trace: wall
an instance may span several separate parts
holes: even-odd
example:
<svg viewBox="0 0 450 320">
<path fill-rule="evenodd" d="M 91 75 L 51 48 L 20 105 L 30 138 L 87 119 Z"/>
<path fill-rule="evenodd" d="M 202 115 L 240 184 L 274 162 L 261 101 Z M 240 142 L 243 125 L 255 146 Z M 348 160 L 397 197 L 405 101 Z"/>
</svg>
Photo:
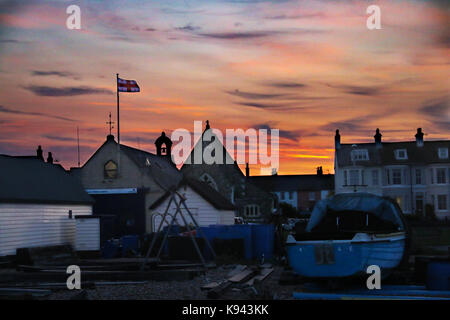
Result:
<svg viewBox="0 0 450 320">
<path fill-rule="evenodd" d="M 76 232 L 75 249 L 78 251 L 100 251 L 100 218 L 76 218 Z"/>
<path fill-rule="evenodd" d="M 68 244 L 75 245 L 75 239 L 76 229 L 74 216 L 79 215 L 92 215 L 92 207 L 88 205 L 27 204 L 16 204 L 0 203 L 0 256 L 9 255 L 15 255 L 16 248 Z M 69 210 L 72 210 L 72 219 L 69 219 Z"/>
<path fill-rule="evenodd" d="M 181 187 L 178 191 L 186 197 L 186 204 L 197 223 L 201 226 L 208 226 L 211 224 L 234 224 L 234 211 L 226 210 L 219 210 L 217 209 L 204 199 L 188 186 L 184 187 Z M 155 216 L 149 215 L 147 220 L 154 219 L 155 223 L 152 231 L 156 231 L 162 219 L 162 215 L 166 209 L 169 199 L 167 198 L 155 209 L 153 210 L 153 214 L 161 214 Z M 185 209 L 182 208 L 183 214 L 188 224 L 192 222 L 192 221 Z M 169 209 L 169 213 L 174 214 L 177 206 L 172 202 L 172 203 Z M 178 213 L 177 220 L 179 225 L 184 226 L 184 221 Z M 165 222 L 164 226 L 168 224 Z M 150 233 L 150 230 L 146 231 Z"/>
</svg>

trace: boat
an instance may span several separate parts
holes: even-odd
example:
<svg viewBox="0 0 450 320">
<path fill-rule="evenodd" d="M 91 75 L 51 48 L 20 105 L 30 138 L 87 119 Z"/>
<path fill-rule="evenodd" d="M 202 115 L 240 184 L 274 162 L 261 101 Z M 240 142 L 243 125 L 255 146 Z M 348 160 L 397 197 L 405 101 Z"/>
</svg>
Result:
<svg viewBox="0 0 450 320">
<path fill-rule="evenodd" d="M 304 232 L 298 232 L 288 235 L 286 243 L 289 264 L 296 273 L 302 276 L 310 278 L 343 278 L 367 275 L 368 266 L 377 265 L 380 269 L 382 278 L 386 277 L 394 268 L 398 267 L 406 256 L 408 239 L 407 227 L 400 208 L 393 200 L 368 193 L 349 193 L 347 194 L 338 194 L 328 199 L 318 201 L 313 210 L 309 221 Z"/>
</svg>

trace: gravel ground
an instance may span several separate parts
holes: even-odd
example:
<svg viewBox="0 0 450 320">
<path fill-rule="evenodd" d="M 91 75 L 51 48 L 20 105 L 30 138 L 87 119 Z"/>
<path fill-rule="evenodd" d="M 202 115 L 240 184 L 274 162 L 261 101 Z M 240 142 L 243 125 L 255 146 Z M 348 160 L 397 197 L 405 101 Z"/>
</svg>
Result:
<svg viewBox="0 0 450 320">
<path fill-rule="evenodd" d="M 234 266 L 228 265 L 208 270 L 205 274 L 197 277 L 191 280 L 183 281 L 149 281 L 145 283 L 121 285 L 101 285 L 91 289 L 81 290 L 85 292 L 64 290 L 54 291 L 48 298 L 52 300 L 62 300 L 78 298 L 93 300 L 147 300 L 170 299 L 180 300 L 187 299 L 197 300 L 198 299 L 207 299 L 207 291 L 201 291 L 201 286 L 211 282 L 218 281 L 225 279 Z M 239 287 L 239 285 L 235 285 L 227 290 L 222 299 L 237 299 L 241 300 L 252 299 L 292 299 L 292 295 L 293 291 L 298 290 L 300 286 L 279 286 L 278 280 L 283 270 L 283 267 L 275 267 L 274 272 L 270 275 L 261 283 L 255 286 L 256 291 L 253 289 Z"/>
</svg>

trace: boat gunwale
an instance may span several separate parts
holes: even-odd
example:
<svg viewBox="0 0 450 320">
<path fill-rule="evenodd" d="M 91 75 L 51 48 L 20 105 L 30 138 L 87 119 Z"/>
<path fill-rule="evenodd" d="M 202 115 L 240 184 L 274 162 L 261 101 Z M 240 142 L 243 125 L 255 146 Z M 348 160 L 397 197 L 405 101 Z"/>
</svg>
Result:
<svg viewBox="0 0 450 320">
<path fill-rule="evenodd" d="M 319 240 L 293 241 L 289 242 L 289 240 L 286 241 L 286 245 L 289 246 L 315 244 L 331 243 L 332 244 L 354 244 L 375 243 L 392 242 L 397 241 L 406 240 L 406 232 L 402 231 L 403 232 L 398 232 L 387 234 L 379 234 L 383 237 L 380 239 L 374 238 L 362 240 L 354 240 L 354 238 L 350 239 L 340 240 L 327 239 L 323 240 Z M 360 233 L 367 234 L 367 233 L 360 232 Z M 295 238 L 291 235 L 294 240 Z"/>
</svg>

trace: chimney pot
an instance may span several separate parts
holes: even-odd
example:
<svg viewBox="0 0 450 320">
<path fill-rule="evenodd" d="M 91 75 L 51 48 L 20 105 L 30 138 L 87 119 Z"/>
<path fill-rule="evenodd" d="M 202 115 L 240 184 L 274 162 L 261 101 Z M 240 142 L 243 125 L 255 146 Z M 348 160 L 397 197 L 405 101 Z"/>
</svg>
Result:
<svg viewBox="0 0 450 320">
<path fill-rule="evenodd" d="M 52 153 L 50 152 L 48 152 L 47 163 L 53 164 L 53 160 Z"/>
<path fill-rule="evenodd" d="M 341 137 L 339 131 L 339 129 L 336 130 L 335 141 L 335 150 L 336 150 L 340 149 L 341 141 Z"/>
<path fill-rule="evenodd" d="M 248 178 L 250 175 L 249 163 L 246 163 L 246 177 Z"/>
<path fill-rule="evenodd" d="M 39 145 L 36 151 L 37 155 L 37 158 L 43 161 L 44 161 L 43 155 L 43 151 L 41 146 Z"/>
<path fill-rule="evenodd" d="M 417 132 L 415 136 L 416 140 L 416 143 L 418 147 L 422 147 L 424 145 L 424 141 L 423 139 L 424 133 L 422 132 L 422 128 L 417 128 Z"/>
<path fill-rule="evenodd" d="M 375 141 L 377 147 L 381 147 L 382 146 L 381 141 L 382 143 L 382 134 L 380 132 L 379 128 L 376 129 L 376 134 L 374 135 Z"/>
</svg>

